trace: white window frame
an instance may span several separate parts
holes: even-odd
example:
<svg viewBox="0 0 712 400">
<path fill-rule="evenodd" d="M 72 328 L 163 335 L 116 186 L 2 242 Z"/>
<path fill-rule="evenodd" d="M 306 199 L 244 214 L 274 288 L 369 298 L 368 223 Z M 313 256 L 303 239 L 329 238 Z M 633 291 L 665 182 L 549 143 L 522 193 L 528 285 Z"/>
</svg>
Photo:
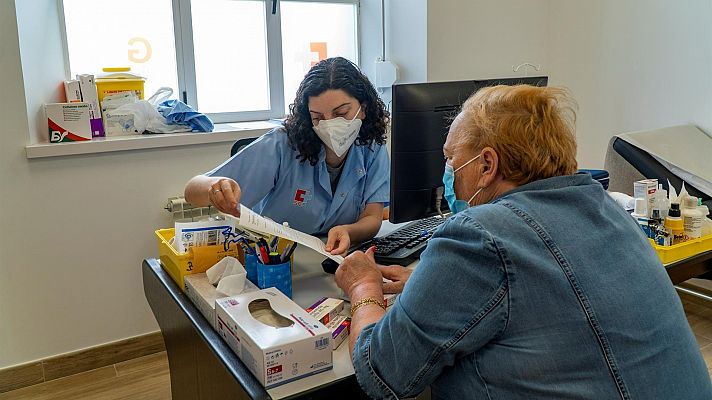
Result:
<svg viewBox="0 0 712 400">
<path fill-rule="evenodd" d="M 222 123 L 263 120 L 280 118 L 284 117 L 285 103 L 282 58 L 281 10 L 278 3 L 276 14 L 272 14 L 272 0 L 262 0 L 265 5 L 267 53 L 268 67 L 270 108 L 265 110 L 234 112 L 210 113 L 206 114 L 216 123 Z M 191 0 L 172 0 L 173 17 L 178 85 L 178 96 L 186 103 L 199 110 L 196 81 L 191 6 Z M 356 6 L 355 21 L 356 33 L 355 37 L 356 57 L 356 65 L 360 64 L 360 0 L 279 0 L 279 2 L 300 2 L 338 4 L 352 4 Z M 58 0 L 59 14 L 65 65 L 65 78 L 70 79 L 70 64 L 64 15 L 63 0 Z"/>
</svg>

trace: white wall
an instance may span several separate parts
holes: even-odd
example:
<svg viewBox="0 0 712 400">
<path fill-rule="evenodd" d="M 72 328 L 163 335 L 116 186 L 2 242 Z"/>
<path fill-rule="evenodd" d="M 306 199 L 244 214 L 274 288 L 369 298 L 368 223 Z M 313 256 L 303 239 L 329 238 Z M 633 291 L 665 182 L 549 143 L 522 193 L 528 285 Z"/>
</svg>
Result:
<svg viewBox="0 0 712 400">
<path fill-rule="evenodd" d="M 0 132 L 3 138 L 3 144 L 0 148 L 0 184 L 2 188 L 0 196 L 0 209 L 10 210 L 18 206 L 18 195 L 11 196 L 14 179 L 10 170 L 17 165 L 17 161 L 21 156 L 27 133 L 27 124 L 23 82 L 20 60 L 14 3 L 7 1 L 0 1 L 0 61 L 0 101 L 0 119 L 3 123 Z M 6 245 L 8 238 L 15 236 L 10 229 L 15 219 L 11 215 L 4 218 L 0 226 L 0 367 L 12 364 L 24 358 L 21 354 L 9 355 L 9 347 L 19 345 L 17 341 L 10 340 L 11 336 L 18 336 L 22 333 L 15 327 L 21 322 L 13 320 L 17 313 L 16 309 L 22 309 L 22 298 L 12 299 L 4 295 L 18 285 L 12 279 L 15 268 L 10 265 L 19 257 L 13 255 L 12 249 Z M 31 211 L 22 209 L 21 214 Z M 25 136 L 19 136 L 24 132 Z M 7 219 L 12 217 L 13 221 Z"/>
<path fill-rule="evenodd" d="M 609 0 L 587 1 L 552 0 L 550 19 L 550 83 L 568 86 L 579 103 L 578 124 L 578 160 L 582 167 L 602 167 L 606 146 L 611 136 L 618 133 L 690 123 L 696 124 L 708 132 L 712 132 L 712 0 L 671 1 L 667 0 Z"/>
<path fill-rule="evenodd" d="M 427 76 L 429 81 L 514 76 L 510 67 L 526 61 L 542 65 L 542 73 L 550 76 L 550 85 L 562 85 L 568 87 L 579 104 L 577 131 L 579 165 L 584 168 L 602 168 L 607 142 L 616 133 L 692 123 L 712 133 L 712 0 L 691 0 L 680 2 L 665 0 L 609 0 L 587 1 L 555 0 L 476 0 L 440 0 L 428 2 Z"/>
<path fill-rule="evenodd" d="M 532 1 L 528 0 L 441 0 L 428 2 L 427 19 L 428 30 L 427 45 L 427 81 L 438 81 L 495 78 L 524 76 L 524 68 L 514 74 L 512 67 L 527 62 L 541 66 L 542 70 L 538 72 L 530 68 L 529 75 L 545 75 L 548 71 L 548 42 L 549 0 Z"/>
<path fill-rule="evenodd" d="M 187 179 L 196 173 L 210 169 L 228 155 L 229 148 L 221 144 L 27 160 L 24 147 L 28 142 L 28 132 L 37 132 L 36 103 L 45 91 L 40 85 L 52 74 L 51 59 L 44 58 L 45 69 L 29 63 L 39 60 L 37 52 L 46 50 L 57 37 L 58 32 L 47 31 L 23 42 L 22 55 L 25 68 L 22 75 L 14 1 L 0 1 L 0 113 L 2 140 L 0 159 L 1 206 L 4 211 L 0 231 L 0 368 L 155 331 L 158 327 L 144 297 L 140 270 L 142 259 L 157 255 L 153 230 L 171 225 L 168 213 L 162 209 L 167 198 L 180 193 Z M 20 34 L 42 31 L 56 9 L 56 0 L 18 1 L 17 10 L 21 25 Z M 33 102 L 27 122 L 24 87 L 28 89 L 27 103 Z M 45 47 L 37 46 L 43 37 Z"/>
<path fill-rule="evenodd" d="M 386 0 L 385 6 L 386 43 L 385 58 L 395 64 L 398 69 L 398 76 L 397 83 L 404 83 L 425 82 L 427 78 L 427 0 Z M 362 0 L 360 10 L 361 67 L 364 73 L 371 78 L 375 77 L 374 63 L 382 54 L 381 0 Z M 391 98 L 391 89 L 383 89 L 380 95 L 388 107 Z"/>
<path fill-rule="evenodd" d="M 24 84 L 30 136 L 33 143 L 47 142 L 47 122 L 42 108 L 42 104 L 63 101 L 62 90 L 62 81 L 66 79 L 65 74 L 58 16 L 57 11 L 57 1 L 49 0 L 38 0 L 34 1 L 16 1 L 16 11 L 19 22 L 18 31 L 23 72 L 26 78 Z"/>
</svg>

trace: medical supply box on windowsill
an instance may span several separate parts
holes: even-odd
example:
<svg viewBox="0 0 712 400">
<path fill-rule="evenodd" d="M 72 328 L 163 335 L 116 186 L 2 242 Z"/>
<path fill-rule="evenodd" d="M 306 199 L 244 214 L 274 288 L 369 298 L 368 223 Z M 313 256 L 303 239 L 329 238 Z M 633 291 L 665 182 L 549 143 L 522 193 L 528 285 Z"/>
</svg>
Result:
<svg viewBox="0 0 712 400">
<path fill-rule="evenodd" d="M 244 264 L 244 252 L 240 246 L 235 243 L 231 243 L 226 251 L 223 244 L 199 247 L 190 247 L 187 252 L 183 254 L 178 253 L 170 242 L 176 233 L 174 228 L 156 230 L 155 232 L 158 242 L 159 255 L 162 266 L 176 283 L 182 291 L 184 288 L 184 277 L 187 275 L 204 272 L 226 256 L 231 256 L 237 258 L 240 262 Z"/>
<path fill-rule="evenodd" d="M 49 103 L 44 105 L 44 109 L 48 125 L 48 139 L 50 143 L 85 141 L 92 140 L 92 131 L 90 117 L 90 104 L 83 102 L 73 102 L 71 103 Z"/>
<path fill-rule="evenodd" d="M 135 93 L 140 100 L 144 100 L 144 92 L 145 78 L 130 72 L 130 68 L 126 67 L 118 68 L 103 68 L 103 73 L 97 76 L 95 80 L 98 96 L 98 100 L 101 104 L 105 96 L 112 94 L 130 91 Z"/>
<path fill-rule="evenodd" d="M 274 287 L 217 300 L 216 315 L 219 333 L 245 365 L 266 388 L 272 388 L 308 376 L 332 369 L 332 351 L 330 330 Z"/>
</svg>

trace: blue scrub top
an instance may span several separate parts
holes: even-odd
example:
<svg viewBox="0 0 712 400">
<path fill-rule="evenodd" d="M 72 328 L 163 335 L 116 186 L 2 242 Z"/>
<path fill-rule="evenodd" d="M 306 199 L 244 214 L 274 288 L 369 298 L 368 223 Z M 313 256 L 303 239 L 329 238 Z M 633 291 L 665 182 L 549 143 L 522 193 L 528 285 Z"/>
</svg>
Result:
<svg viewBox="0 0 712 400">
<path fill-rule="evenodd" d="M 272 130 L 257 139 L 219 166 L 204 175 L 211 176 L 225 176 L 233 179 L 240 185 L 242 192 L 240 202 L 254 211 L 277 222 L 287 221 L 290 227 L 312 234 L 326 233 L 332 226 L 355 223 L 367 203 L 387 203 L 389 199 L 390 164 L 385 146 L 374 143 L 370 146 L 352 145 L 347 156 L 336 190 L 333 196 L 325 159 L 325 151 L 323 145 L 317 163 L 313 167 L 308 161 L 300 162 L 297 158 L 298 152 L 290 147 L 285 129 L 281 127 Z"/>
</svg>

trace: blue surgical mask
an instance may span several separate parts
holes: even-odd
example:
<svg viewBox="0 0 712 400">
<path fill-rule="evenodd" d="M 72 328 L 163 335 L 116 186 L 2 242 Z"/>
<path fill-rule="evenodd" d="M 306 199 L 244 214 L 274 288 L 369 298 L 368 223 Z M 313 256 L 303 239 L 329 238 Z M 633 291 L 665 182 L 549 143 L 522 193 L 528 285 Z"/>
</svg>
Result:
<svg viewBox="0 0 712 400">
<path fill-rule="evenodd" d="M 474 198 L 484 188 L 480 188 L 468 201 L 457 199 L 454 188 L 455 173 L 480 157 L 480 154 L 467 162 L 454 171 L 452 166 L 446 162 L 443 177 L 444 189 L 444 196 L 453 215 L 454 214 L 463 211 L 470 207 L 470 203 Z"/>
</svg>

